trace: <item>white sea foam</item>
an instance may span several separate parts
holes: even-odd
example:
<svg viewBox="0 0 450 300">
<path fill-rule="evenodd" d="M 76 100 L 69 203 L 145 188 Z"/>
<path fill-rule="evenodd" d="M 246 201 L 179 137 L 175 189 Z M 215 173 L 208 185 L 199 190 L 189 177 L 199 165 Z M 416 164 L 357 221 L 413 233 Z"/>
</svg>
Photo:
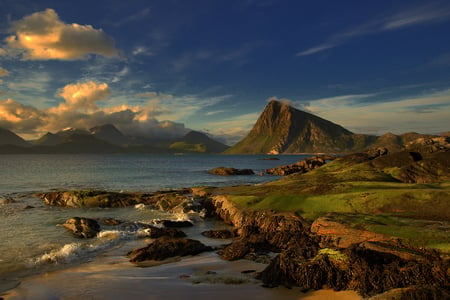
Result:
<svg viewBox="0 0 450 300">
<path fill-rule="evenodd" d="M 137 228 L 136 226 L 135 230 L 105 230 L 98 233 L 97 237 L 89 241 L 91 243 L 72 243 L 63 245 L 62 248 L 54 249 L 32 260 L 30 264 L 35 265 L 69 263 L 88 258 L 92 255 L 104 250 L 108 249 L 116 245 L 122 241 L 130 240 L 149 237 L 151 230 L 150 228 Z"/>
<path fill-rule="evenodd" d="M 137 209 L 142 210 L 146 209 L 146 205 L 141 203 L 140 204 L 136 204 L 134 207 Z"/>
</svg>

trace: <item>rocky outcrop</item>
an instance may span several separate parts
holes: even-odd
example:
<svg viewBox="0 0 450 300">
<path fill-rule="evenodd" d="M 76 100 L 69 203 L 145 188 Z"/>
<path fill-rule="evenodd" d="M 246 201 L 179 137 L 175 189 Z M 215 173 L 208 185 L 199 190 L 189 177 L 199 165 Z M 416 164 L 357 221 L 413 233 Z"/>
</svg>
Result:
<svg viewBox="0 0 450 300">
<path fill-rule="evenodd" d="M 160 191 L 152 193 L 137 193 L 117 192 L 90 190 L 68 191 L 56 191 L 44 193 L 38 195 L 46 205 L 68 207 L 96 207 L 109 208 L 133 206 L 142 204 L 148 206 L 149 208 L 178 213 L 184 213 L 192 211 L 200 211 L 202 207 L 201 203 L 192 198 L 189 189 L 181 189 L 183 190 Z"/>
<path fill-rule="evenodd" d="M 63 225 L 67 229 L 74 235 L 79 238 L 91 238 L 95 237 L 100 231 L 100 226 L 96 220 L 82 217 L 74 217 L 67 220 Z"/>
<path fill-rule="evenodd" d="M 249 169 L 238 169 L 230 167 L 217 167 L 209 171 L 210 174 L 217 175 L 225 176 L 236 175 L 254 175 L 254 174 L 253 170 Z"/>
<path fill-rule="evenodd" d="M 266 285 L 273 286 L 279 284 L 299 286 L 303 289 L 320 289 L 324 287 L 340 290 L 347 289 L 354 290 L 365 296 L 375 295 L 396 288 L 401 288 L 413 285 L 431 285 L 442 290 L 448 287 L 448 277 L 446 273 L 450 265 L 448 261 L 444 261 L 435 253 L 430 252 L 425 254 L 421 260 L 405 260 L 394 255 L 375 251 L 356 245 L 343 250 L 323 249 L 314 257 L 309 259 L 297 254 L 293 248 L 279 254 L 262 273 L 260 277 Z"/>
<path fill-rule="evenodd" d="M 315 234 L 324 238 L 320 239 L 324 242 L 322 245 L 323 246 L 331 244 L 332 245 L 339 248 L 346 248 L 354 244 L 359 244 L 368 241 L 379 241 L 388 240 L 388 238 L 384 235 L 365 230 L 354 228 L 350 226 L 336 221 L 326 216 L 317 219 L 312 223 L 311 228 L 311 233 Z"/>
<path fill-rule="evenodd" d="M 211 247 L 207 246 L 196 240 L 181 238 L 162 237 L 155 240 L 150 244 L 148 246 L 131 251 L 127 254 L 131 262 L 139 262 L 147 260 L 156 260 L 160 261 L 171 257 L 193 255 L 199 254 L 199 253 L 213 250 Z"/>
<path fill-rule="evenodd" d="M 439 253 L 418 248 L 396 249 L 396 245 L 382 235 L 356 229 L 338 224 L 332 224 L 325 217 L 310 225 L 305 220 L 293 214 L 268 211 L 247 211 L 241 210 L 223 196 L 214 196 L 212 200 L 218 214 L 224 221 L 237 227 L 240 238 L 220 251 L 221 258 L 228 260 L 245 258 L 253 252 L 272 251 L 279 253 L 259 276 L 265 286 L 271 287 L 279 285 L 297 286 L 305 290 L 328 288 L 338 290 L 354 290 L 365 296 L 372 296 L 392 289 L 407 288 L 406 294 L 417 295 L 448 295 L 448 280 L 447 271 L 450 267 L 450 261 L 440 257 Z M 426 286 L 434 288 L 411 292 L 410 286 Z M 351 239 L 345 235 L 353 235 Z"/>
<path fill-rule="evenodd" d="M 329 160 L 336 158 L 333 156 L 313 156 L 313 157 L 302 160 L 294 164 L 280 166 L 273 168 L 265 170 L 265 173 L 271 175 L 277 175 L 284 176 L 289 175 L 295 173 L 305 173 L 321 166 L 325 164 Z"/>
</svg>

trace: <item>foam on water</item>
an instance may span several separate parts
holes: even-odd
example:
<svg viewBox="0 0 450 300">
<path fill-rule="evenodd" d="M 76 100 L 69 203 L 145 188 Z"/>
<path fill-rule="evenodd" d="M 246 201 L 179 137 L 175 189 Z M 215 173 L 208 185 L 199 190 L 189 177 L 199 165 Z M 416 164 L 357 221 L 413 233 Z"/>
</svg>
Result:
<svg viewBox="0 0 450 300">
<path fill-rule="evenodd" d="M 37 266 L 47 264 L 67 264 L 76 262 L 81 260 L 88 259 L 99 252 L 106 250 L 124 241 L 149 237 L 151 229 L 147 228 L 140 228 L 136 227 L 136 230 L 104 230 L 98 233 L 97 237 L 88 243 L 79 242 L 66 244 L 59 248 L 49 251 L 38 257 L 31 260 L 30 266 Z"/>
</svg>

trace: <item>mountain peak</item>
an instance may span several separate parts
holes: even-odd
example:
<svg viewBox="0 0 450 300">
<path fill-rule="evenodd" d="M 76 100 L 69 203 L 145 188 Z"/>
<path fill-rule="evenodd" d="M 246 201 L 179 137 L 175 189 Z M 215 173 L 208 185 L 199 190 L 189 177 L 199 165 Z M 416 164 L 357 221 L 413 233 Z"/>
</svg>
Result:
<svg viewBox="0 0 450 300">
<path fill-rule="evenodd" d="M 25 147 L 30 146 L 30 144 L 20 137 L 11 131 L 3 128 L 0 128 L 0 145 L 7 145 L 20 146 Z"/>
<path fill-rule="evenodd" d="M 226 152 L 229 153 L 306 153 L 329 152 L 338 152 L 347 147 L 351 140 L 352 133 L 341 126 L 307 112 L 301 111 L 291 106 L 288 102 L 272 100 L 267 105 L 249 134 L 241 141 Z"/>
</svg>

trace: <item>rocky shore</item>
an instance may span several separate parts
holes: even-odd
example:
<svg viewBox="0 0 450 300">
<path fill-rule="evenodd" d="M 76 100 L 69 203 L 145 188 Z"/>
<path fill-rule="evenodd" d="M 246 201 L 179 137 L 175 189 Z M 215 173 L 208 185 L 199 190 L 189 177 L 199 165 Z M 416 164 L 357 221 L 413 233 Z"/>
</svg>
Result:
<svg viewBox="0 0 450 300">
<path fill-rule="evenodd" d="M 439 252 L 404 246 L 400 243 L 369 232 L 348 231 L 339 224 L 335 224 L 325 218 L 318 219 L 312 223 L 293 213 L 286 212 L 280 213 L 268 210 L 243 210 L 225 196 L 212 194 L 206 189 L 200 188 L 152 195 L 151 199 L 160 201 L 149 201 L 148 195 L 142 195 L 142 200 L 129 202 L 149 203 L 161 209 L 195 208 L 198 212 L 203 210 L 206 215 L 220 218 L 226 223 L 234 226 L 234 230 L 207 231 L 204 235 L 216 238 L 234 239 L 231 244 L 215 249 L 204 245 L 197 241 L 185 238 L 181 230 L 167 227 L 182 227 L 168 221 L 162 228 L 149 225 L 142 225 L 150 231 L 149 237 L 156 239 L 147 246 L 127 253 L 131 262 L 137 263 L 148 260 L 162 260 L 173 257 L 197 254 L 204 251 L 217 250 L 223 260 L 256 259 L 263 257 L 273 257 L 265 260 L 270 264 L 256 276 L 266 288 L 280 285 L 291 287 L 299 287 L 304 291 L 327 288 L 337 290 L 353 290 L 365 297 L 370 297 L 385 293 L 394 293 L 402 295 L 393 299 L 416 299 L 443 299 L 449 296 L 447 272 L 450 268 L 450 261 L 441 257 Z M 100 229 L 96 221 L 83 218 L 71 218 L 64 226 L 80 237 L 91 237 Z M 67 203 L 71 205 L 80 201 L 73 196 L 78 192 L 66 192 L 51 193 L 57 204 Z M 99 220 L 99 224 L 121 224 L 118 220 Z M 132 199 L 140 198 L 138 194 L 132 193 Z M 50 195 L 45 193 L 44 201 L 48 201 Z M 117 200 L 122 206 L 125 200 L 121 198 Z M 111 203 L 113 207 L 117 204 Z"/>
<path fill-rule="evenodd" d="M 414 213 L 406 217 L 412 220 L 424 217 L 428 225 L 439 220 L 444 231 L 447 212 L 439 212 L 439 207 L 448 207 L 449 195 L 445 185 L 418 187 L 411 185 L 418 183 L 432 183 L 442 179 L 450 178 L 448 138 L 442 141 L 422 141 L 426 150 L 412 143 L 410 149 L 390 154 L 381 148 L 340 158 L 323 172 L 321 168 L 328 159 L 317 157 L 278 170 L 287 174 L 295 168 L 301 170 L 286 180 L 252 190 L 257 196 L 249 196 L 249 187 L 243 195 L 231 199 L 237 192 L 229 189 L 229 196 L 220 189 L 208 188 L 195 188 L 144 194 L 97 191 L 63 191 L 46 193 L 39 195 L 46 204 L 70 207 L 120 207 L 134 205 L 145 205 L 151 208 L 175 212 L 200 212 L 204 217 L 217 218 L 226 223 L 235 226 L 233 230 L 209 230 L 203 234 L 213 238 L 233 239 L 231 243 L 222 247 L 211 248 L 197 241 L 185 238 L 176 227 L 189 226 L 170 222 L 160 222 L 164 229 L 147 225 L 155 240 L 147 246 L 128 252 L 129 260 L 135 263 L 147 260 L 162 260 L 172 257 L 192 255 L 205 251 L 217 251 L 223 260 L 231 261 L 245 259 L 267 261 L 267 267 L 256 276 L 265 287 L 272 288 L 281 285 L 288 287 L 299 287 L 302 291 L 327 289 L 356 291 L 363 297 L 375 299 L 450 299 L 449 281 L 450 259 L 444 253 L 417 245 L 406 243 L 401 239 L 369 229 L 361 219 L 368 219 L 372 229 L 376 226 L 389 226 L 391 215 L 381 215 L 387 223 L 380 222 L 375 214 Z M 321 213 L 319 217 L 305 218 L 301 216 L 302 211 L 294 211 L 256 208 L 248 206 L 260 201 L 274 191 L 277 197 L 284 196 L 284 202 L 303 193 L 309 197 L 323 196 L 326 200 L 329 194 L 357 196 L 357 201 L 352 204 L 348 198 L 341 202 L 351 207 L 349 211 L 337 205 L 337 212 Z M 372 198 L 374 184 L 385 187 L 390 198 L 406 199 L 407 203 L 395 204 L 381 202 L 376 206 L 378 198 Z M 72 218 L 64 226 L 82 237 L 92 236 L 98 229 L 94 223 L 92 233 L 80 234 L 78 229 L 91 222 L 81 218 Z M 415 199 L 411 193 L 410 188 L 416 188 L 415 193 L 422 192 L 425 199 L 431 195 L 437 195 L 436 208 L 424 206 L 422 198 Z M 399 185 L 405 190 L 404 194 L 393 194 L 392 190 Z M 316 173 L 308 177 L 298 175 L 318 169 Z M 250 200 L 237 205 L 239 197 Z M 306 210 L 306 196 L 296 201 L 303 201 Z"/>
</svg>

